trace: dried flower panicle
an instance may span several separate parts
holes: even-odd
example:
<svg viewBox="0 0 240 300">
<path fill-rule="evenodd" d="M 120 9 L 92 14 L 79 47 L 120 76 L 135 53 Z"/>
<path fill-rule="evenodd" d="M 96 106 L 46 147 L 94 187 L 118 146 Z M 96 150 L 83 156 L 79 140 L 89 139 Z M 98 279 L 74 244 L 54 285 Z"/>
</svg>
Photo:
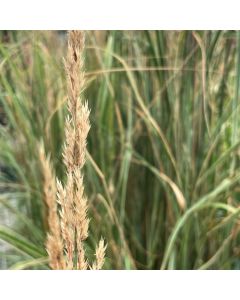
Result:
<svg viewBox="0 0 240 300">
<path fill-rule="evenodd" d="M 96 250 L 96 260 L 91 268 L 85 256 L 84 242 L 88 236 L 89 220 L 87 216 L 88 205 L 84 191 L 83 176 L 82 169 L 85 163 L 87 138 L 88 133 L 90 129 L 88 104 L 82 100 L 81 96 L 85 83 L 85 78 L 83 70 L 84 57 L 83 53 L 85 41 L 83 32 L 79 31 L 70 31 L 68 37 L 68 50 L 67 57 L 64 63 L 67 76 L 67 82 L 68 100 L 67 105 L 69 114 L 66 119 L 65 126 L 65 141 L 63 153 L 63 161 L 66 167 L 67 180 L 64 186 L 58 179 L 56 185 L 49 174 L 51 168 L 49 164 L 45 162 L 46 176 L 46 191 L 45 196 L 49 209 L 49 236 L 46 245 L 49 256 L 51 269 L 79 269 L 84 270 L 89 268 L 94 269 L 101 269 L 104 263 L 105 252 L 106 247 L 102 238 Z M 60 206 L 60 223 L 57 214 L 57 201 Z M 52 230 L 53 223 L 56 228 Z M 60 248 L 56 250 L 56 245 Z M 51 185 L 50 189 L 47 185 Z M 62 262 L 60 264 L 57 259 Z M 62 257 L 64 251 L 63 261 Z M 56 259 L 56 252 L 58 255 Z"/>
<path fill-rule="evenodd" d="M 56 192 L 55 176 L 50 162 L 50 158 L 45 155 L 43 144 L 41 143 L 39 146 L 39 156 L 42 167 L 44 178 L 44 198 L 47 205 L 48 211 L 48 222 L 49 232 L 47 236 L 46 246 L 49 257 L 50 265 L 51 269 L 65 269 L 65 262 L 63 256 L 63 245 L 61 236 L 61 232 L 59 219 L 57 211 Z"/>
</svg>

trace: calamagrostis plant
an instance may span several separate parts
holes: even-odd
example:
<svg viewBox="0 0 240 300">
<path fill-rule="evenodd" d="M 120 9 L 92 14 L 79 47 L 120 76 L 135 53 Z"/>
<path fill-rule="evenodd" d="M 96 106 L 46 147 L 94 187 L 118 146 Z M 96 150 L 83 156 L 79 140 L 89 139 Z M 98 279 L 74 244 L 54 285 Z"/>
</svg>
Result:
<svg viewBox="0 0 240 300">
<path fill-rule="evenodd" d="M 102 238 L 96 250 L 96 261 L 90 266 L 85 255 L 84 242 L 88 236 L 89 220 L 87 216 L 87 210 L 88 208 L 87 199 L 84 193 L 83 176 L 82 170 L 85 163 L 86 149 L 86 140 L 90 128 L 89 119 L 89 111 L 87 102 L 83 102 L 81 95 L 85 82 L 83 67 L 84 33 L 80 31 L 70 31 L 68 35 L 68 48 L 67 57 L 64 62 L 66 71 L 67 79 L 68 100 L 67 105 L 69 114 L 66 119 L 65 126 L 65 143 L 63 153 L 63 160 L 66 167 L 66 185 L 62 184 L 59 180 L 55 181 L 49 158 L 44 155 L 43 149 L 40 149 L 40 158 L 42 165 L 44 176 L 45 186 L 44 190 L 45 194 L 45 200 L 47 204 L 49 212 L 48 216 L 49 232 L 47 239 L 46 246 L 50 262 L 51 269 L 101 269 L 104 263 L 105 251 L 106 247 Z M 58 216 L 57 209 L 57 201 L 60 206 L 60 216 Z"/>
</svg>

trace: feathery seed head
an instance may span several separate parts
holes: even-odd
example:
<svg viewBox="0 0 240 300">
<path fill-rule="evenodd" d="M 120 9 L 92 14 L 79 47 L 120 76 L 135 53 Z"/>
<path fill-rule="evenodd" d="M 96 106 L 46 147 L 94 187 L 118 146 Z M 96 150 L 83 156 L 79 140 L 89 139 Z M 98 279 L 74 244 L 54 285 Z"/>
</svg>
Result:
<svg viewBox="0 0 240 300">
<path fill-rule="evenodd" d="M 50 260 L 50 266 L 53 268 L 59 268 L 60 264 L 56 257 L 61 256 L 61 267 L 69 269 L 75 268 L 84 270 L 90 267 L 85 257 L 84 241 L 88 236 L 89 220 L 87 216 L 88 205 L 86 196 L 84 194 L 84 189 L 82 169 L 85 163 L 87 139 L 87 136 L 90 129 L 89 115 L 90 113 L 87 102 L 84 102 L 81 97 L 85 82 L 85 75 L 83 69 L 84 56 L 83 55 L 85 40 L 83 32 L 77 31 L 70 31 L 68 35 L 68 51 L 66 60 L 64 61 L 67 78 L 67 84 L 68 98 L 67 105 L 69 114 L 66 119 L 65 124 L 65 142 L 63 152 L 63 161 L 66 167 L 67 180 L 65 186 L 56 178 L 56 187 L 47 188 L 50 195 L 50 191 L 53 199 L 47 202 L 54 202 L 56 207 L 51 206 L 57 216 L 57 201 L 61 207 L 60 212 L 60 226 L 58 223 L 58 235 L 61 239 L 57 239 L 51 230 L 47 242 L 47 249 Z M 94 264 L 94 269 L 101 269 L 103 265 L 106 247 L 101 239 L 99 245 L 96 251 L 96 261 Z M 49 174 L 49 164 L 46 163 L 46 173 Z M 62 262 L 62 253 L 65 252 L 64 265 Z M 77 262 L 75 265 L 75 258 L 77 258 Z"/>
</svg>

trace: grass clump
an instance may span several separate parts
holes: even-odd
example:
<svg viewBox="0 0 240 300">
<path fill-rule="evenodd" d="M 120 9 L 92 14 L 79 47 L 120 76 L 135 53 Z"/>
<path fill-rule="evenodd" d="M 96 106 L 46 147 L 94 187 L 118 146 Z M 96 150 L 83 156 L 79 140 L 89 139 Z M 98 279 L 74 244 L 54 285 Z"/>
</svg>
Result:
<svg viewBox="0 0 240 300">
<path fill-rule="evenodd" d="M 86 33 L 85 92 L 91 110 L 90 121 L 92 130 L 89 132 L 87 158 L 85 166 L 85 189 L 89 199 L 89 236 L 85 243 L 86 253 L 93 257 L 99 236 L 103 235 L 108 243 L 106 269 L 239 269 L 239 153 L 240 135 L 239 118 L 240 38 L 238 32 L 230 31 L 90 31 Z M 67 111 L 64 105 L 71 94 L 61 62 L 66 50 L 66 34 L 62 32 L 20 32 L 1 33 L 0 54 L 0 96 L 1 118 L 0 136 L 1 178 L 1 210 L 8 214 L 11 224 L 2 221 L 0 236 L 9 246 L 2 251 L 3 260 L 7 268 L 47 268 L 45 242 L 48 230 L 48 210 L 45 204 L 41 165 L 39 161 L 38 141 L 42 139 L 46 153 L 50 153 L 52 168 L 61 182 L 66 182 L 65 167 L 62 163 L 62 147 L 65 143 L 64 130 Z"/>
</svg>

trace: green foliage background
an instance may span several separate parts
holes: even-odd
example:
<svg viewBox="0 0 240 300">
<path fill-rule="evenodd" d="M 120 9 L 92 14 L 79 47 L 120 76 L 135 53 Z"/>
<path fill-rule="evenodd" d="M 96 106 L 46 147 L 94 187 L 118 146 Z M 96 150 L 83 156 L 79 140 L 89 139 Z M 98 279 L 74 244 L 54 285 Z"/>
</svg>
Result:
<svg viewBox="0 0 240 300">
<path fill-rule="evenodd" d="M 88 141 L 88 158 L 85 170 L 86 192 L 89 198 L 90 232 L 86 246 L 89 256 L 93 256 L 96 242 L 102 235 L 108 243 L 106 269 L 240 269 L 239 204 L 240 199 L 239 181 L 240 177 L 239 160 L 240 129 L 239 118 L 240 54 L 240 32 L 228 31 L 88 31 L 86 35 L 86 57 L 85 61 L 87 84 L 85 92 L 91 111 L 91 128 Z M 0 224 L 0 264 L 1 268 L 24 269 L 48 269 L 44 243 L 47 231 L 46 210 L 43 199 L 42 177 L 38 154 L 38 144 L 42 139 L 51 158 L 58 177 L 64 180 L 64 170 L 61 157 L 64 132 L 66 89 L 63 58 L 66 54 L 66 32 L 48 31 L 0 31 L 0 38 Z"/>
</svg>

